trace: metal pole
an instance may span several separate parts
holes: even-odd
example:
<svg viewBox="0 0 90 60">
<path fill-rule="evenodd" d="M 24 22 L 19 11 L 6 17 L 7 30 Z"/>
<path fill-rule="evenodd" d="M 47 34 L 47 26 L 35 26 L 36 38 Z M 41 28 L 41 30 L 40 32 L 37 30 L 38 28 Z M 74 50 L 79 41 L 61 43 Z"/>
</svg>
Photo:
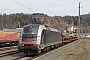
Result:
<svg viewBox="0 0 90 60">
<path fill-rule="evenodd" d="M 2 18 L 2 31 L 3 29 L 3 16 Z"/>
<path fill-rule="evenodd" d="M 19 33 L 20 31 L 20 21 L 18 22 L 19 26 Z"/>
<path fill-rule="evenodd" d="M 79 40 L 80 38 L 80 1 L 79 4 L 79 29 L 78 27 L 79 31 Z"/>
</svg>

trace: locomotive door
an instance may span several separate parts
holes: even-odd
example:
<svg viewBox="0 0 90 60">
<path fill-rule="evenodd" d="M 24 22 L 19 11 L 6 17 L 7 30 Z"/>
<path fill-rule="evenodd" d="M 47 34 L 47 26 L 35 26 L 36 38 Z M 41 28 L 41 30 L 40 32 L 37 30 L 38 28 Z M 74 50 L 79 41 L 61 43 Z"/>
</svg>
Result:
<svg viewBox="0 0 90 60">
<path fill-rule="evenodd" d="M 41 44 L 46 44 L 47 43 L 46 40 L 46 32 L 47 31 L 43 30 L 41 36 Z"/>
</svg>

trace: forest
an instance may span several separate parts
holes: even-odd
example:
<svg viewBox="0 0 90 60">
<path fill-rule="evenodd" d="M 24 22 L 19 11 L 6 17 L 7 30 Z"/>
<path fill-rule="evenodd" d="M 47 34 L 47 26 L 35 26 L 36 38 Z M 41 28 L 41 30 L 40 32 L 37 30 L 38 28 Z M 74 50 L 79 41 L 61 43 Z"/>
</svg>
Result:
<svg viewBox="0 0 90 60">
<path fill-rule="evenodd" d="M 49 16 L 46 14 L 42 13 L 38 13 L 28 14 L 22 13 L 8 14 L 5 13 L 5 14 L 0 15 L 0 29 L 6 28 L 7 29 L 14 29 L 19 27 L 19 23 L 20 21 L 20 25 L 21 29 L 24 25 L 31 24 L 37 24 L 35 23 L 40 24 L 42 24 L 52 27 L 62 30 L 64 30 L 73 25 L 73 26 L 78 27 L 78 16 L 68 16 L 70 15 L 66 16 L 61 17 L 63 16 Z M 80 19 L 80 24 L 83 30 L 83 32 L 90 32 L 90 14 L 83 14 L 85 15 L 81 15 L 80 17 L 81 21 Z"/>
</svg>

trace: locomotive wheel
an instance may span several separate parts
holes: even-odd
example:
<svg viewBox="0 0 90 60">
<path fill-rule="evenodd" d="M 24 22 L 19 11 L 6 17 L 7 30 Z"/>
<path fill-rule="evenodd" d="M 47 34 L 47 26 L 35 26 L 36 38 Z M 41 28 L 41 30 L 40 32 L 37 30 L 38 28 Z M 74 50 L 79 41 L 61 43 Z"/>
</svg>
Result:
<svg viewBox="0 0 90 60">
<path fill-rule="evenodd" d="M 44 53 L 45 52 L 49 50 L 49 47 L 45 47 L 44 49 Z"/>
<path fill-rule="evenodd" d="M 54 47 L 52 44 L 51 48 L 53 49 Z"/>
<path fill-rule="evenodd" d="M 49 49 L 49 47 L 47 47 L 47 52 Z"/>
<path fill-rule="evenodd" d="M 44 52 L 48 51 L 46 50 L 48 49 L 44 48 Z"/>
</svg>

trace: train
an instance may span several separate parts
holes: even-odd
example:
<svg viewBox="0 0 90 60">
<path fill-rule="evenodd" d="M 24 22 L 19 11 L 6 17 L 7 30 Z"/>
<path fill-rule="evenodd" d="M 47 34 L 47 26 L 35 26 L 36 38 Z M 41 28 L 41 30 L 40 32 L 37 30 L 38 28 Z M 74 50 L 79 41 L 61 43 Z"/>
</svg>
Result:
<svg viewBox="0 0 90 60">
<path fill-rule="evenodd" d="M 23 30 L 18 46 L 18 50 L 23 52 L 24 54 L 29 55 L 33 55 L 41 53 L 43 51 L 47 51 L 53 48 L 61 46 L 64 42 L 65 44 L 67 40 L 67 44 L 69 42 L 71 42 L 66 39 L 64 34 L 62 34 L 61 30 L 60 30 L 53 28 L 43 25 L 39 24 L 27 24 L 29 25 L 25 25 L 23 28 Z"/>
</svg>

